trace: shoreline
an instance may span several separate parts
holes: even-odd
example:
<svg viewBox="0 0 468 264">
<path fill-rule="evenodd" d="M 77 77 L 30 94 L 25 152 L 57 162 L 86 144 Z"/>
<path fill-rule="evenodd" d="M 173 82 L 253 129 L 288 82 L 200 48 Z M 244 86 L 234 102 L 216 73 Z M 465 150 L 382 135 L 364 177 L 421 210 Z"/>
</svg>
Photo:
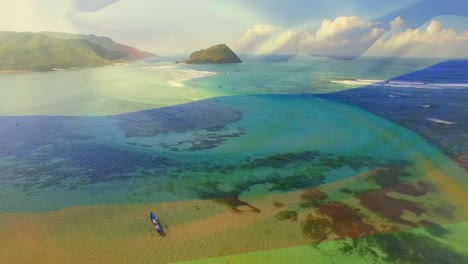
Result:
<svg viewBox="0 0 468 264">
<path fill-rule="evenodd" d="M 15 70 L 0 70 L 0 74 L 4 74 L 17 73 L 29 73 L 34 71 Z"/>
<path fill-rule="evenodd" d="M 57 72 L 64 71 L 77 70 L 92 69 L 105 67 L 112 66 L 125 66 L 136 62 L 138 61 L 128 61 L 126 62 L 115 62 L 97 66 L 81 67 L 75 67 L 59 68 L 55 67 L 45 70 L 0 70 L 0 74 L 23 73 L 44 73 Z"/>
<path fill-rule="evenodd" d="M 72 259 L 78 263 L 89 262 L 110 263 L 141 262 L 157 259 L 162 263 L 178 261 L 190 261 L 244 254 L 258 253 L 267 250 L 277 250 L 312 245 L 316 248 L 323 243 L 333 243 L 335 252 L 343 247 L 343 241 L 362 237 L 388 235 L 397 239 L 406 238 L 400 233 L 409 232 L 411 237 L 425 243 L 416 233 L 435 227 L 443 228 L 460 222 L 464 227 L 468 221 L 467 205 L 442 191 L 448 186 L 444 175 L 436 175 L 414 179 L 374 190 L 370 180 L 387 169 L 383 168 L 340 181 L 322 185 L 316 188 L 263 196 L 243 196 L 242 200 L 249 205 L 238 204 L 234 210 L 220 200 L 195 200 L 161 203 L 98 205 L 70 207 L 54 211 L 38 213 L 0 213 L 0 226 L 5 227 L 0 234 L 0 241 L 9 241 L 0 251 L 0 259 L 9 262 L 24 262 L 47 263 Z M 165 229 L 167 236 L 159 236 L 152 231 L 148 217 L 149 211 L 154 211 Z M 323 224 L 330 232 L 324 238 L 318 233 L 304 231 L 304 226 L 309 222 L 320 228 Z M 277 215 L 288 210 L 297 212 L 296 219 L 280 219 Z M 446 212 L 434 213 L 435 206 L 456 207 L 449 217 Z M 317 202 L 314 207 L 300 207 L 303 202 Z M 327 252 L 319 248 L 316 257 L 327 257 Z M 430 243 L 438 243 L 436 237 L 428 236 Z M 421 164 L 429 170 L 435 171 L 431 164 Z M 449 252 L 455 252 L 462 245 L 456 244 Z M 390 205 L 397 209 L 387 210 L 379 209 Z M 451 235 L 459 239 L 462 232 L 456 232 Z M 370 188 L 369 192 L 359 193 L 363 188 Z M 27 256 L 14 252 L 30 252 Z M 255 212 L 247 205 L 260 209 Z M 92 252 L 85 255 L 81 252 Z"/>
</svg>

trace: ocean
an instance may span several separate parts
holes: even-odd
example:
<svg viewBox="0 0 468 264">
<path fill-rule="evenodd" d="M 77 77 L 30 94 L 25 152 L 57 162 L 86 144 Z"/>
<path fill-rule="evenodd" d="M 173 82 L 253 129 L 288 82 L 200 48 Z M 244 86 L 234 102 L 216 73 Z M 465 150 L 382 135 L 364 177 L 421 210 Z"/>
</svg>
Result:
<svg viewBox="0 0 468 264">
<path fill-rule="evenodd" d="M 468 229 L 468 180 L 465 159 L 468 149 L 466 111 L 468 99 L 468 61 L 443 61 L 408 58 L 360 58 L 352 61 L 298 56 L 286 61 L 248 60 L 239 65 L 188 65 L 169 62 L 140 62 L 117 66 L 41 73 L 12 73 L 0 75 L 0 218 L 0 242 L 12 241 L 0 254 L 2 262 L 41 262 L 59 261 L 84 262 L 175 261 L 254 262 L 274 254 L 278 263 L 301 257 L 324 263 L 332 256 L 357 262 L 392 263 L 396 262 L 461 263 L 468 258 L 463 249 Z M 148 215 L 152 209 L 166 227 L 166 236 L 161 238 L 152 233 Z M 30 258 L 9 253 L 19 250 L 31 251 Z"/>
</svg>

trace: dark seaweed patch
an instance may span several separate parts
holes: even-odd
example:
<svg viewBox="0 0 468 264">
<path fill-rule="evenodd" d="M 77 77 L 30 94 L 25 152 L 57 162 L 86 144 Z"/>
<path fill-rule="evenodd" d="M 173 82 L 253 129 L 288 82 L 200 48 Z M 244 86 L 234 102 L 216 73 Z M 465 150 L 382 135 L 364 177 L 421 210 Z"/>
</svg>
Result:
<svg viewBox="0 0 468 264">
<path fill-rule="evenodd" d="M 404 232 L 381 234 L 363 237 L 354 238 L 349 242 L 344 242 L 340 251 L 345 254 L 359 253 L 362 256 L 370 256 L 377 260 L 379 258 L 375 253 L 375 249 L 385 254 L 382 260 L 392 263 L 435 263 L 433 264 L 445 263 L 450 264 L 467 263 L 468 259 L 467 257 L 457 252 L 452 250 L 437 240 L 425 235 L 412 233 Z"/>
<path fill-rule="evenodd" d="M 281 202 L 278 201 L 274 201 L 273 204 L 275 207 L 280 208 L 285 206 L 285 204 Z"/>
<path fill-rule="evenodd" d="M 305 201 L 310 201 L 321 200 L 327 197 L 327 195 L 316 188 L 310 188 L 303 190 L 303 191 L 301 195 L 301 199 Z"/>
<path fill-rule="evenodd" d="M 260 210 L 246 202 L 239 200 L 240 191 L 236 189 L 232 189 L 227 191 L 223 190 L 219 187 L 220 182 L 216 181 L 207 181 L 200 185 L 201 186 L 193 187 L 191 189 L 196 192 L 198 196 L 202 199 L 212 199 L 216 202 L 223 204 L 227 206 L 234 212 L 243 212 L 237 207 L 242 206 L 249 207 L 251 211 L 256 213 L 260 212 Z"/>
<path fill-rule="evenodd" d="M 353 193 L 355 196 L 359 196 L 361 194 L 367 193 L 373 191 L 377 190 L 376 189 L 368 188 L 366 189 L 355 189 L 354 188 Z"/>
<path fill-rule="evenodd" d="M 269 167 L 278 168 L 283 166 L 286 164 L 296 162 L 309 162 L 313 161 L 316 157 L 321 155 L 317 152 L 306 151 L 308 152 L 296 153 L 286 153 L 270 156 L 263 158 L 259 158 L 252 161 L 248 160 L 248 163 L 247 167 L 252 168 L 265 167 Z"/>
<path fill-rule="evenodd" d="M 376 184 L 383 188 L 401 183 L 401 179 L 405 177 L 410 176 L 410 174 L 405 171 L 406 167 L 410 164 L 401 164 L 403 165 L 394 166 L 380 169 L 371 176 L 370 178 L 376 182 Z"/>
<path fill-rule="evenodd" d="M 303 234 L 308 238 L 315 242 L 319 242 L 323 241 L 327 239 L 328 235 L 331 231 L 331 225 L 330 220 L 326 219 L 326 218 L 314 216 L 313 214 L 308 214 L 305 220 L 301 222 L 301 226 Z"/>
<path fill-rule="evenodd" d="M 247 169 L 252 169 L 264 167 L 279 168 L 288 166 L 301 165 L 311 166 L 316 170 L 321 172 L 347 167 L 357 170 L 364 168 L 374 168 L 386 166 L 403 166 L 407 165 L 407 161 L 395 160 L 383 162 L 377 160 L 370 157 L 362 156 L 353 156 L 335 155 L 313 151 L 304 151 L 306 152 L 294 153 L 283 153 L 262 158 L 253 159 L 249 158 L 245 160 L 247 164 L 243 167 Z"/>
<path fill-rule="evenodd" d="M 420 190 L 421 190 L 425 192 L 436 192 L 437 190 L 437 188 L 431 183 L 427 181 L 419 181 L 417 184 Z"/>
<path fill-rule="evenodd" d="M 58 186 L 63 183 L 66 179 L 71 178 L 81 179 L 81 184 L 90 184 L 114 180 L 124 180 L 133 176 L 130 174 L 138 168 L 150 168 L 153 170 L 163 170 L 167 167 L 177 165 L 174 161 L 162 157 L 147 155 L 106 145 L 88 144 L 75 144 L 71 145 L 59 145 L 44 149 L 37 153 L 32 154 L 29 158 L 28 163 L 24 165 L 21 163 L 3 167 L 2 170 L 8 175 L 14 175 L 18 179 L 23 179 L 22 187 L 27 188 L 33 185 L 42 188 L 53 186 Z M 60 157 L 60 160 L 51 162 L 55 157 Z M 42 179 L 35 181 L 32 179 Z"/>
<path fill-rule="evenodd" d="M 58 151 L 59 155 L 68 160 L 71 167 L 76 167 L 86 169 L 91 183 L 116 179 L 125 179 L 131 176 L 128 174 L 133 171 L 138 167 L 159 168 L 163 168 L 176 165 L 175 163 L 169 159 L 161 157 L 142 154 L 105 145 L 97 145 L 76 145 L 65 148 L 59 148 Z"/>
<path fill-rule="evenodd" d="M 289 210 L 285 210 L 280 212 L 276 214 L 275 213 L 275 218 L 282 221 L 285 220 L 297 221 L 298 215 L 296 211 Z"/>
<path fill-rule="evenodd" d="M 290 191 L 316 187 L 325 181 L 326 173 L 330 170 L 348 166 L 348 163 L 363 157 L 334 156 L 330 154 L 322 154 L 318 152 L 309 151 L 300 153 L 286 153 L 255 159 L 246 159 L 244 163 L 236 166 L 217 166 L 206 164 L 193 167 L 188 167 L 183 170 L 188 171 L 204 171 L 208 173 L 220 173 L 226 175 L 236 171 L 244 175 L 235 179 L 240 181 L 229 183 L 225 182 L 222 183 L 210 181 L 192 187 L 191 190 L 197 194 L 201 199 L 237 198 L 241 194 L 250 190 L 253 185 L 268 185 L 269 191 L 276 192 Z M 391 161 L 387 164 L 368 158 L 364 158 L 365 162 L 359 165 L 368 168 L 371 166 L 393 165 L 397 163 L 403 163 L 403 161 Z M 326 197 L 326 195 L 320 195 L 321 199 L 313 199 L 305 198 L 302 207 L 308 207 L 320 205 Z M 263 167 L 269 167 L 277 169 L 282 174 L 276 173 L 268 175 L 255 173 L 256 176 L 249 175 Z"/>
<path fill-rule="evenodd" d="M 222 190 L 217 186 L 221 183 L 218 181 L 205 181 L 205 182 L 196 186 L 190 188 L 196 192 L 199 198 L 204 199 L 214 199 L 225 198 L 235 196 L 239 195 L 238 194 L 234 192 L 227 192 L 223 190 Z"/>
<path fill-rule="evenodd" d="M 421 196 L 426 194 L 426 191 L 420 189 L 408 184 L 398 184 L 400 185 L 391 186 L 386 188 L 387 192 L 395 192 L 407 195 L 414 196 Z"/>
<path fill-rule="evenodd" d="M 228 190 L 222 190 L 219 186 L 221 182 L 213 181 L 207 181 L 197 186 L 191 188 L 201 199 L 212 199 L 237 197 L 244 192 L 249 191 L 252 186 L 267 184 L 272 186 L 268 189 L 271 191 L 286 191 L 300 189 L 306 187 L 314 187 L 322 183 L 325 175 L 310 173 L 315 170 L 309 169 L 305 169 L 301 174 L 294 174 L 291 176 L 282 176 L 278 174 L 274 174 L 266 176 L 263 178 L 258 178 L 251 176 L 246 176 L 246 180 L 231 184 L 230 189 Z M 222 169 L 218 167 L 218 171 L 222 171 Z"/>
<path fill-rule="evenodd" d="M 425 212 L 425 211 L 419 204 L 409 201 L 402 199 L 397 199 L 387 196 L 388 189 L 383 189 L 364 193 L 357 196 L 363 206 L 376 213 L 384 217 L 397 223 L 405 224 L 411 226 L 416 226 L 416 224 L 402 219 L 401 216 L 404 211 L 407 210 L 419 215 Z"/>
<path fill-rule="evenodd" d="M 241 112 L 225 106 L 212 100 L 205 100 L 197 102 L 162 108 L 155 109 L 120 115 L 112 118 L 118 119 L 118 125 L 125 133 L 127 137 L 150 137 L 158 134 L 175 133 L 182 133 L 192 131 L 205 129 L 211 131 L 217 131 L 221 130 L 228 124 L 239 120 L 243 117 Z"/>
<path fill-rule="evenodd" d="M 209 149 L 215 148 L 224 142 L 229 138 L 240 137 L 246 133 L 240 130 L 230 133 L 224 133 L 221 130 L 219 133 L 199 134 L 195 134 L 194 138 L 173 143 L 160 143 L 161 147 L 168 149 L 172 151 L 193 151 Z"/>
<path fill-rule="evenodd" d="M 348 188 L 340 188 L 339 191 L 345 194 L 352 194 L 353 192 L 354 191 Z"/>
<path fill-rule="evenodd" d="M 300 207 L 313 207 L 318 206 L 323 203 L 323 202 L 327 197 L 327 195 L 316 188 L 308 188 L 302 191 L 301 198 L 304 201 L 299 204 Z"/>
<path fill-rule="evenodd" d="M 226 191 L 219 188 L 220 182 L 207 181 L 199 186 L 191 188 L 196 192 L 200 198 L 205 199 L 233 198 L 237 198 L 240 194 L 244 192 L 249 191 L 252 186 L 260 184 L 271 184 L 274 186 L 269 189 L 271 191 L 283 190 L 287 190 L 301 187 L 311 185 L 315 186 L 322 182 L 324 178 L 320 178 L 314 179 L 313 174 L 310 179 L 303 175 L 299 175 L 288 177 L 283 178 L 278 175 L 271 175 L 263 179 L 254 177 L 250 177 L 245 181 L 236 183 L 232 185 L 230 190 Z"/>
<path fill-rule="evenodd" d="M 445 205 L 441 205 L 435 208 L 434 211 L 436 214 L 447 218 L 452 218 L 454 217 L 454 213 L 456 208 L 454 206 L 447 204 Z"/>
<path fill-rule="evenodd" d="M 335 202 L 322 205 L 323 206 L 318 207 L 320 213 L 326 216 L 331 219 L 331 227 L 334 233 L 342 237 L 353 237 L 371 234 L 375 232 L 375 228 L 372 226 L 364 222 L 362 217 L 357 209 L 352 208 L 344 203 Z"/>
<path fill-rule="evenodd" d="M 316 242 L 320 242 L 326 239 L 330 233 L 342 238 L 363 236 L 375 233 L 375 227 L 364 222 L 363 218 L 356 209 L 342 203 L 335 202 L 321 205 L 318 208 L 318 215 L 309 214 L 305 220 L 301 224 L 304 235 Z"/>
<path fill-rule="evenodd" d="M 438 224 L 436 224 L 429 222 L 426 221 L 424 224 L 428 226 L 424 229 L 430 234 L 436 237 L 442 237 L 446 235 L 450 234 L 450 231 Z"/>
<path fill-rule="evenodd" d="M 235 197 L 232 197 L 228 198 L 216 199 L 213 201 L 227 205 L 231 210 L 232 211 L 238 213 L 242 212 L 244 211 L 238 208 L 241 206 L 243 206 L 248 207 L 251 212 L 258 213 L 260 212 L 260 209 L 259 209 L 244 201 L 239 200 L 239 198 Z"/>
<path fill-rule="evenodd" d="M 306 187 L 314 187 L 322 184 L 325 178 L 323 174 L 318 175 L 310 174 L 301 174 L 297 175 L 291 176 L 278 181 L 268 181 L 264 183 L 272 183 L 274 186 L 269 189 L 272 191 L 284 191 L 295 190 L 300 189 Z"/>
</svg>

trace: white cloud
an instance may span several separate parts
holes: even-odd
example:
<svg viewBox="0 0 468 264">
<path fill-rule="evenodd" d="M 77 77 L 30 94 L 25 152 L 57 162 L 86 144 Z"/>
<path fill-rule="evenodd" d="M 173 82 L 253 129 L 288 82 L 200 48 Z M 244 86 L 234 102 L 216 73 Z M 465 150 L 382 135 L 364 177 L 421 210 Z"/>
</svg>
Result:
<svg viewBox="0 0 468 264">
<path fill-rule="evenodd" d="M 282 29 L 280 28 L 278 28 L 271 25 L 265 24 L 258 24 L 253 28 L 249 29 L 246 34 L 242 37 L 248 37 L 252 35 L 259 35 L 261 36 L 268 35 L 270 34 L 278 31 Z"/>
<path fill-rule="evenodd" d="M 335 38 L 341 35 L 345 35 L 356 31 L 365 30 L 370 28 L 377 23 L 375 23 L 366 19 L 362 19 L 356 16 L 339 16 L 332 20 L 326 19 L 322 21 L 320 29 L 315 34 L 316 39 L 326 39 Z"/>
<path fill-rule="evenodd" d="M 378 23 L 369 20 L 365 18 L 361 18 L 354 16 L 341 16 L 332 20 L 326 19 L 323 20 L 320 28 L 315 34 L 311 34 L 309 38 L 302 44 L 302 51 L 315 55 L 348 56 L 357 56 L 361 54 L 373 43 L 386 32 L 382 29 L 377 27 Z"/>
<path fill-rule="evenodd" d="M 458 58 L 463 57 L 468 57 L 468 31 L 461 32 L 448 28 L 444 28 L 440 22 L 435 20 L 431 21 L 424 27 L 415 29 L 411 28 L 403 29 L 405 22 L 401 17 L 397 17 L 390 22 L 391 31 L 387 31 L 379 27 L 379 23 L 363 18 L 351 16 L 349 17 L 337 17 L 333 19 L 324 19 L 319 29 L 314 32 L 302 28 L 294 30 L 282 29 L 268 25 L 259 25 L 247 31 L 239 42 L 248 42 L 250 45 L 244 45 L 243 52 L 260 53 L 281 53 L 285 54 L 304 53 L 322 56 L 358 56 L 362 54 L 378 56 L 401 56 Z"/>
<path fill-rule="evenodd" d="M 238 40 L 238 50 L 242 52 L 243 51 L 250 51 L 260 44 L 265 41 L 274 34 L 280 32 L 281 28 L 277 27 L 267 24 L 257 24 L 252 28 L 248 29 L 246 33 Z"/>
<path fill-rule="evenodd" d="M 440 22 L 434 20 L 432 21 L 431 21 L 426 30 L 428 33 L 432 34 L 436 34 L 441 31 L 442 28 Z"/>
<path fill-rule="evenodd" d="M 391 28 L 391 30 L 395 30 L 399 28 L 403 25 L 405 21 L 399 16 L 397 17 L 393 20 L 390 22 Z"/>
<path fill-rule="evenodd" d="M 367 53 L 367 55 L 401 56 L 430 57 L 444 57 L 448 58 L 455 57 L 468 57 L 468 31 L 462 32 L 458 32 L 453 29 L 444 29 L 439 21 L 433 20 L 426 27 L 413 29 L 409 28 L 404 31 L 394 32 L 387 37 L 377 40 Z"/>
<path fill-rule="evenodd" d="M 242 46 L 243 51 L 254 53 L 296 53 L 303 52 L 316 55 L 351 56 L 359 55 L 365 51 L 368 47 L 386 32 L 382 29 L 377 27 L 378 23 L 367 19 L 354 16 L 342 16 L 332 19 L 323 19 L 321 26 L 315 33 L 305 29 L 293 30 L 282 30 L 273 26 L 259 25 L 249 30 L 240 38 L 239 43 L 248 42 L 250 44 Z"/>
</svg>

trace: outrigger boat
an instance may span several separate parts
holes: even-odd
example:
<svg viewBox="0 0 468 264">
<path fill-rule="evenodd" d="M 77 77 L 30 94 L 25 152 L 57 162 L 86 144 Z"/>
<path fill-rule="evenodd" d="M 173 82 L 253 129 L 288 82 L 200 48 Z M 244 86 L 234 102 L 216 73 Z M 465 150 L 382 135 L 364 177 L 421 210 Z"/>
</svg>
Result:
<svg viewBox="0 0 468 264">
<path fill-rule="evenodd" d="M 158 219 L 155 216 L 153 212 L 150 212 L 150 219 L 155 229 L 158 233 L 162 233 L 162 231 L 163 231 Z"/>
</svg>

